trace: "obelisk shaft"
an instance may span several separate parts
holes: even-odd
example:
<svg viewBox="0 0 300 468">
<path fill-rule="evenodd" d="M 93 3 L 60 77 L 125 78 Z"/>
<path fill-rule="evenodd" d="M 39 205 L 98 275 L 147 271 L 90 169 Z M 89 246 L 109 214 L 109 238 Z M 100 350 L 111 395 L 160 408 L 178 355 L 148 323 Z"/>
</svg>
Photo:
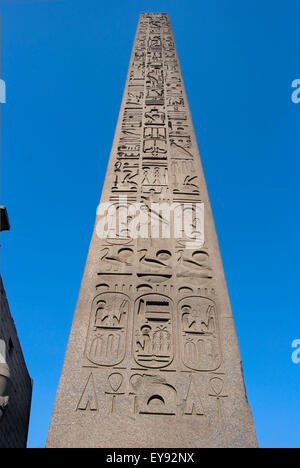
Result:
<svg viewBox="0 0 300 468">
<path fill-rule="evenodd" d="M 252 417 L 245 392 L 239 349 L 206 185 L 168 14 L 144 13 L 140 17 L 132 53 L 124 94 L 102 195 L 64 363 L 47 441 L 47 447 L 257 447 L 257 442 Z M 188 229 L 184 223 L 189 213 L 192 219 Z M 204 208 L 204 225 L 198 222 Z"/>
</svg>

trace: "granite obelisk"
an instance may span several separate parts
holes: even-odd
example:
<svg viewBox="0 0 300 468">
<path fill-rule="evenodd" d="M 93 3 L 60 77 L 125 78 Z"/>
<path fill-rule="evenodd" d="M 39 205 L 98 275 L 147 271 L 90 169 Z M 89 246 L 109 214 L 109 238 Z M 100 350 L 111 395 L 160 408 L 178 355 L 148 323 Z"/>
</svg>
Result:
<svg viewBox="0 0 300 468">
<path fill-rule="evenodd" d="M 120 112 L 100 203 L 71 331 L 47 441 L 47 447 L 257 447 L 257 441 L 251 412 L 246 396 L 240 354 L 208 194 L 168 14 L 158 13 L 142 13 L 139 20 Z M 186 229 L 186 219 L 191 219 Z"/>
</svg>

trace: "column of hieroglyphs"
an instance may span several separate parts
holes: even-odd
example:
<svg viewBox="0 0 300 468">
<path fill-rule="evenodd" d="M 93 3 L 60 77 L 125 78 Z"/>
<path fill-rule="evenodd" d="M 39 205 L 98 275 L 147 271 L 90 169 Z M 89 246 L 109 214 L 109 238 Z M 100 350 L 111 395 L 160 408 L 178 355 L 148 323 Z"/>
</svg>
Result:
<svg viewBox="0 0 300 468">
<path fill-rule="evenodd" d="M 46 446 L 123 447 L 155 447 L 256 446 L 255 432 L 244 389 L 240 358 L 222 264 L 203 173 L 168 14 L 143 13 L 140 17 L 129 68 L 124 94 L 101 201 L 116 208 L 108 218 L 108 238 L 99 236 L 104 218 L 99 210 L 79 297 Z M 175 225 L 181 217 L 190 216 L 197 228 L 196 205 L 204 203 L 204 243 L 189 244 L 196 232 L 186 232 Z M 132 228 L 136 219 L 130 207 L 140 205 L 141 234 L 150 231 L 149 236 L 135 238 Z M 114 236 L 114 219 L 118 219 L 118 233 Z"/>
</svg>

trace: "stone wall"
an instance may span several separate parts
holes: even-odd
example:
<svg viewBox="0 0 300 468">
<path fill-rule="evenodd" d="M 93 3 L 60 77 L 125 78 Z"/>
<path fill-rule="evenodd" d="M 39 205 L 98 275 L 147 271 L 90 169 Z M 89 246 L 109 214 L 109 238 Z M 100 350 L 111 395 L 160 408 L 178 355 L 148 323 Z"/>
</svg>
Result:
<svg viewBox="0 0 300 468">
<path fill-rule="evenodd" d="M 6 347 L 6 353 L 5 360 L 8 365 L 10 374 L 9 395 L 9 400 L 3 415 L 0 420 L 0 448 L 26 448 L 31 403 L 32 387 L 32 381 L 29 375 L 19 341 L 15 325 L 9 309 L 9 307 L 1 277 L 0 278 L 0 340 L 4 340 Z"/>
</svg>

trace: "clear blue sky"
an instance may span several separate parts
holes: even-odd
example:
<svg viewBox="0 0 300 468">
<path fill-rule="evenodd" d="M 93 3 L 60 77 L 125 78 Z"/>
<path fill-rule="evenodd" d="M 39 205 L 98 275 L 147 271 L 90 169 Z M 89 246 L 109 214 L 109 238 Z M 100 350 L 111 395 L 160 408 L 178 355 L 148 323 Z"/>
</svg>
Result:
<svg viewBox="0 0 300 468">
<path fill-rule="evenodd" d="M 300 366 L 291 362 L 292 341 L 300 337 L 299 304 L 299 142 L 300 104 L 291 103 L 292 81 L 300 78 L 300 5 L 299 0 L 274 1 L 266 0 L 125 1 L 73 0 L 0 0 L 1 24 L 1 72 L 7 86 L 7 103 L 1 106 L 1 204 L 7 205 L 12 231 L 2 234 L 1 272 L 29 370 L 34 382 L 29 441 L 29 448 L 44 446 L 93 227 L 118 114 L 138 17 L 141 11 L 162 11 L 170 14 L 213 209 L 243 361 L 247 390 L 261 447 L 300 447 L 299 422 Z"/>
</svg>

